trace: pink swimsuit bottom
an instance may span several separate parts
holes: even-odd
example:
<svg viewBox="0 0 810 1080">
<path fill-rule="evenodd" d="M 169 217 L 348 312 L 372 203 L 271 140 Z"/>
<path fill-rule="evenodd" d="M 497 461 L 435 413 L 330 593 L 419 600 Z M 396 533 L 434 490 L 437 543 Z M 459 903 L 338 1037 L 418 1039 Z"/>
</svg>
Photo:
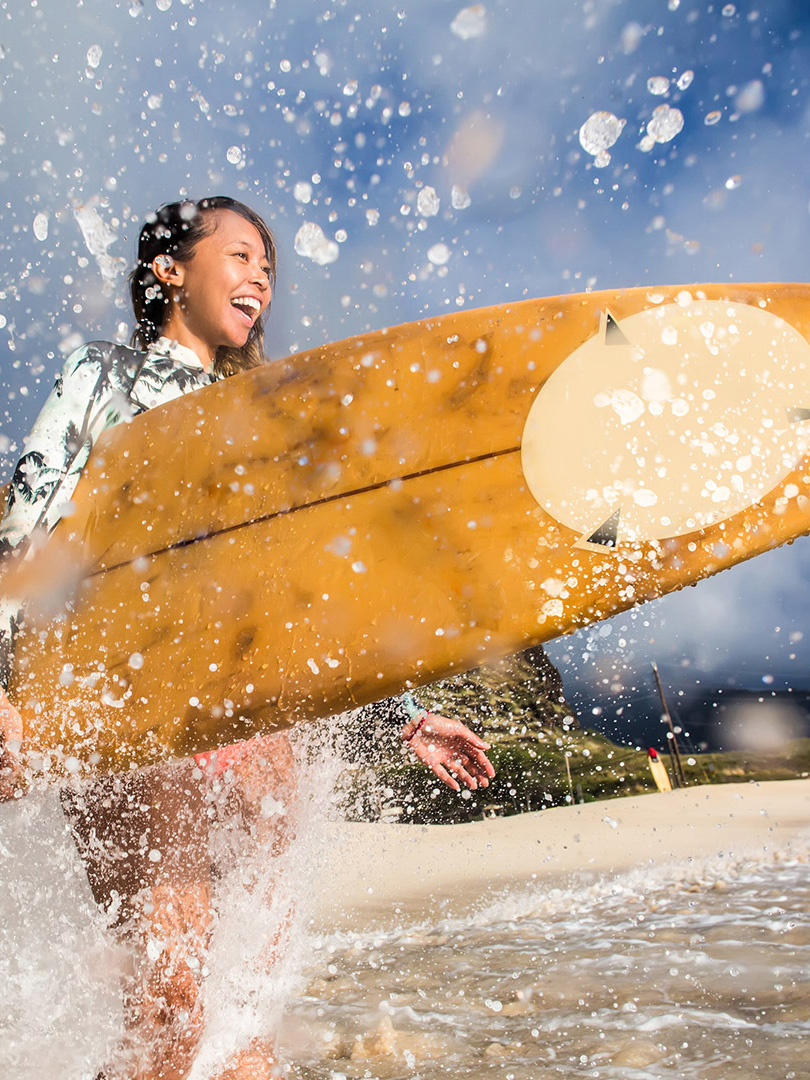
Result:
<svg viewBox="0 0 810 1080">
<path fill-rule="evenodd" d="M 206 774 L 210 778 L 216 777 L 238 762 L 256 746 L 265 737 L 257 736 L 249 740 L 242 741 L 219 748 L 215 750 L 194 755 L 194 759 L 197 764 Z"/>
</svg>

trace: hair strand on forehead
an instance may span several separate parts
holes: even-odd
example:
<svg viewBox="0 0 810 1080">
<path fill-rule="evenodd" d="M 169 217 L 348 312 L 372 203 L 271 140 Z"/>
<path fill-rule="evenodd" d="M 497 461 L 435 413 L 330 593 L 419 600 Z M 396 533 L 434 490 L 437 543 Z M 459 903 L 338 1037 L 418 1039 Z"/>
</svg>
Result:
<svg viewBox="0 0 810 1080">
<path fill-rule="evenodd" d="M 254 226 L 262 239 L 270 271 L 271 286 L 275 284 L 276 268 L 276 247 L 272 233 L 262 218 L 248 206 L 227 196 L 212 196 L 195 202 L 190 200 L 165 204 L 148 217 L 140 233 L 136 264 L 129 276 L 129 288 L 136 324 L 130 341 L 134 348 L 145 349 L 160 338 L 168 313 L 169 298 L 152 269 L 153 261 L 160 256 L 168 256 L 178 262 L 188 261 L 201 240 L 212 233 L 215 227 L 214 211 L 227 210 L 237 214 Z M 262 319 L 256 319 L 247 341 L 241 348 L 221 346 L 217 351 L 213 368 L 218 375 L 228 375 L 257 366 L 265 360 L 263 344 L 264 324 Z"/>
</svg>

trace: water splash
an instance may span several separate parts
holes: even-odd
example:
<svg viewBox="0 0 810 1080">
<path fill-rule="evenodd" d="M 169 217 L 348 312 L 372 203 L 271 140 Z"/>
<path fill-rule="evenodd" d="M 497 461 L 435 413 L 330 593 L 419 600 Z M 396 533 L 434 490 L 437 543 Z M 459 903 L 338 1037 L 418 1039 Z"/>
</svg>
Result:
<svg viewBox="0 0 810 1080">
<path fill-rule="evenodd" d="M 319 225 L 312 222 L 306 222 L 297 232 L 294 243 L 294 250 L 299 256 L 311 259 L 315 264 L 323 266 L 335 262 L 339 255 L 339 249 L 336 242 L 328 239 Z"/>
<path fill-rule="evenodd" d="M 659 76 L 654 76 L 647 79 L 647 88 L 649 93 L 656 96 L 664 95 L 668 92 L 670 85 L 670 81 L 667 77 Z"/>
<path fill-rule="evenodd" d="M 462 40 L 468 40 L 481 37 L 486 33 L 487 27 L 486 9 L 484 4 L 476 4 L 460 10 L 451 23 L 451 31 Z"/>
<path fill-rule="evenodd" d="M 430 186 L 426 186 L 420 190 L 417 199 L 417 209 L 420 215 L 425 218 L 434 216 L 438 214 L 440 207 L 440 200 L 434 188 Z"/>
<path fill-rule="evenodd" d="M 428 251 L 428 260 L 434 265 L 440 267 L 446 265 L 452 254 L 451 250 L 447 244 L 441 242 L 432 246 Z"/>
<path fill-rule="evenodd" d="M 765 90 L 763 82 L 759 78 L 746 84 L 734 98 L 735 107 L 742 113 L 751 113 L 756 111 L 762 107 L 765 101 Z"/>
<path fill-rule="evenodd" d="M 217 890 L 216 905 L 220 913 L 212 944 L 205 987 L 207 1021 L 204 1039 L 188 1080 L 205 1080 L 232 1055 L 256 1039 L 273 1043 L 288 999 L 301 987 L 302 972 L 309 955 L 308 928 L 315 891 L 313 884 L 324 861 L 328 834 L 323 825 L 334 812 L 334 787 L 345 765 L 341 753 L 340 717 L 329 722 L 301 725 L 292 737 L 298 783 L 294 805 L 284 807 L 275 799 L 263 799 L 264 816 L 282 815 L 289 821 L 293 838 L 286 850 L 275 855 L 265 846 L 246 843 L 246 833 L 223 813 L 211 844 L 219 865 L 227 869 Z M 227 798 L 227 790 L 216 794 L 220 804 Z"/>
<path fill-rule="evenodd" d="M 102 201 L 95 196 L 85 204 L 74 208 L 74 217 L 82 233 L 87 249 L 94 257 L 101 273 L 104 283 L 104 292 L 107 296 L 113 291 L 118 278 L 125 272 L 127 264 L 124 258 L 110 255 L 107 249 L 118 240 L 118 234 L 102 217 L 98 209 Z"/>
<path fill-rule="evenodd" d="M 33 222 L 33 232 L 35 237 L 38 241 L 43 242 L 47 239 L 49 230 L 49 215 L 44 212 L 40 212 L 35 215 Z"/>
<path fill-rule="evenodd" d="M 665 143 L 671 141 L 684 127 L 684 118 L 682 113 L 678 108 L 664 104 L 659 106 L 654 110 L 652 119 L 647 123 L 647 134 L 657 143 Z"/>
<path fill-rule="evenodd" d="M 625 119 L 620 119 L 608 111 L 597 111 L 592 114 L 581 127 L 579 131 L 579 140 L 582 147 L 586 152 L 594 156 L 597 167 L 604 167 L 611 161 L 611 155 L 607 152 L 618 140 L 626 123 Z"/>
</svg>

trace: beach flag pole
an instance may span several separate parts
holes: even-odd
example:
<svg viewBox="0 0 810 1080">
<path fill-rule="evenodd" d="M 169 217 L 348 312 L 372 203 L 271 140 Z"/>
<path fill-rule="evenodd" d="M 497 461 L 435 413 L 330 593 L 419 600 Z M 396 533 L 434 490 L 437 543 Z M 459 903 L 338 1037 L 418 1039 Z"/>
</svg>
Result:
<svg viewBox="0 0 810 1080">
<path fill-rule="evenodd" d="M 669 726 L 668 740 L 670 752 L 673 762 L 673 770 L 676 786 L 687 786 L 676 736 L 671 716 L 665 696 L 656 662 L 652 660 L 652 667 L 664 713 L 664 718 Z"/>
</svg>

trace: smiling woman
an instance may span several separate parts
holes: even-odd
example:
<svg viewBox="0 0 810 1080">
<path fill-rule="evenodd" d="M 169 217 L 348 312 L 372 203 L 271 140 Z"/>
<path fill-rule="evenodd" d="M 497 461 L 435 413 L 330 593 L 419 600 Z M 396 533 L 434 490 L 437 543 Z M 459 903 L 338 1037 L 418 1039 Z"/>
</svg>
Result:
<svg viewBox="0 0 810 1080">
<path fill-rule="evenodd" d="M 64 789 L 63 802 L 95 896 L 133 952 L 134 970 L 125 996 L 127 1037 L 96 1080 L 183 1080 L 192 1068 L 203 1029 L 201 986 L 214 919 L 209 826 L 218 820 L 240 830 L 261 855 L 281 855 L 293 837 L 292 814 L 286 813 L 295 791 L 294 758 L 284 732 L 178 762 L 128 772 Z M 63 514 L 98 436 L 107 428 L 263 362 L 263 322 L 275 283 L 276 255 L 272 235 L 260 217 L 242 203 L 221 197 L 165 205 L 142 228 L 130 289 L 137 323 L 130 348 L 99 340 L 80 347 L 68 359 L 26 443 L 26 453 L 16 467 L 0 532 L 0 555 L 18 560 L 34 549 L 33 539 L 49 535 Z M 402 737 L 416 756 L 451 788 L 486 786 L 493 771 L 484 751 L 489 747 L 458 721 L 430 714 L 404 705 Z M 24 794 L 25 735 L 19 714 L 2 689 L 11 674 L 15 630 L 25 622 L 24 607 L 16 598 L 0 597 L 0 800 Z M 218 1080 L 267 1080 L 275 1066 L 275 1050 L 265 1041 L 253 1040 L 224 1062 Z M 263 970 L 274 963 L 284 946 L 284 927 L 262 955 Z M 265 806 L 282 807 L 268 817 Z"/>
<path fill-rule="evenodd" d="M 268 311 L 276 274 L 276 251 L 274 239 L 263 219 L 247 206 L 222 195 L 192 203 L 175 203 L 162 207 L 145 225 L 140 235 L 137 264 L 130 277 L 130 292 L 137 323 L 132 342 L 135 347 L 147 348 L 163 336 L 195 351 L 206 369 L 225 376 L 258 365 L 264 360 L 262 316 Z"/>
</svg>

